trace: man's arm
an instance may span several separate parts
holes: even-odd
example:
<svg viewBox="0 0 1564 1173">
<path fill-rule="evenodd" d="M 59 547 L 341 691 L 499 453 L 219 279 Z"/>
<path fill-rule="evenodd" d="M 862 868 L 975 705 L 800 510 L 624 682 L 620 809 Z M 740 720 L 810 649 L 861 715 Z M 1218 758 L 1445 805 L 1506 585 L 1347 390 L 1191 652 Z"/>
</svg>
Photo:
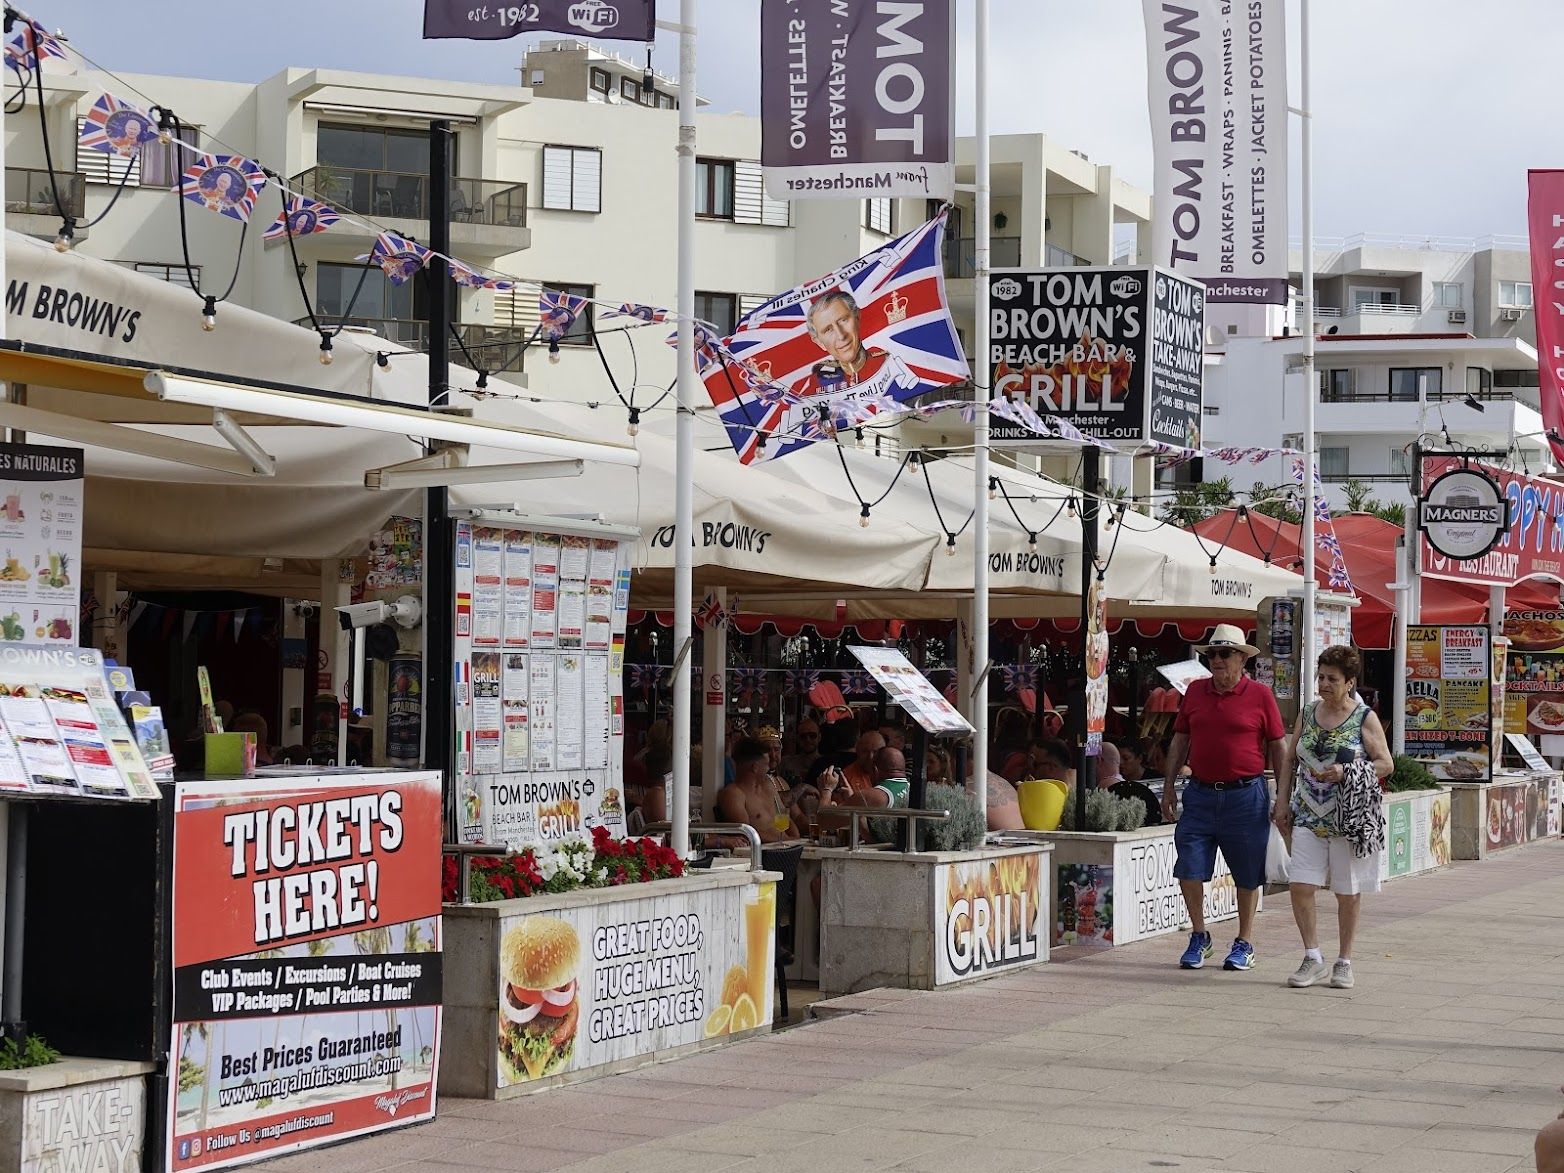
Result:
<svg viewBox="0 0 1564 1173">
<path fill-rule="evenodd" d="M 1189 738 L 1187 733 L 1177 732 L 1172 737 L 1167 755 L 1166 770 L 1162 798 L 1162 803 L 1164 819 L 1169 822 L 1175 821 L 1177 816 L 1177 796 L 1173 784 L 1188 760 Z"/>
<path fill-rule="evenodd" d="M 1277 780 L 1278 789 L 1282 786 L 1289 757 L 1289 744 L 1287 738 L 1283 737 L 1270 741 L 1267 746 L 1267 755 L 1271 769 Z"/>
</svg>

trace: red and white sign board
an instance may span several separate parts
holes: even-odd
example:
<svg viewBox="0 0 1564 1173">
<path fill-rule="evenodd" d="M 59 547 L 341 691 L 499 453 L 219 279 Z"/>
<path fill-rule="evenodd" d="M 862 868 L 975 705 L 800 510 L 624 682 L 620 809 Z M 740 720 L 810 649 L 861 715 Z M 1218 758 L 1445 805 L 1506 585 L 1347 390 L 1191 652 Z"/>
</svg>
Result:
<svg viewBox="0 0 1564 1173">
<path fill-rule="evenodd" d="M 1433 549 L 1424 535 L 1419 535 L 1420 574 L 1430 577 L 1489 586 L 1511 586 L 1530 577 L 1564 581 L 1564 527 L 1558 519 L 1564 515 L 1564 484 L 1473 462 L 1472 466 L 1493 479 L 1510 505 L 1510 529 L 1486 555 L 1465 561 L 1447 558 Z M 1460 456 L 1424 456 L 1421 476 L 1424 492 L 1439 476 L 1464 464 Z"/>
</svg>

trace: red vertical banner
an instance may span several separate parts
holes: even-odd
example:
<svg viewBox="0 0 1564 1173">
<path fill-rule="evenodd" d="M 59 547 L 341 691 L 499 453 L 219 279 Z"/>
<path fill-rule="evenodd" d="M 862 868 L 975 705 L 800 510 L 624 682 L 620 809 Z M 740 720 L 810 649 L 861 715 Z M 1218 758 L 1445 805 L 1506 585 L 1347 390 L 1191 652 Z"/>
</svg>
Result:
<svg viewBox="0 0 1564 1173">
<path fill-rule="evenodd" d="M 441 781 L 438 773 L 384 773 L 180 783 L 175 796 L 172 898 L 173 1012 L 167 1170 L 174 1171 L 240 1165 L 343 1138 L 433 1118 L 442 986 L 440 901 Z"/>
<path fill-rule="evenodd" d="M 1539 368 L 1539 392 L 1541 412 L 1555 460 L 1564 462 L 1564 170 L 1529 170 L 1528 216 L 1533 284 L 1533 311 Z"/>
</svg>

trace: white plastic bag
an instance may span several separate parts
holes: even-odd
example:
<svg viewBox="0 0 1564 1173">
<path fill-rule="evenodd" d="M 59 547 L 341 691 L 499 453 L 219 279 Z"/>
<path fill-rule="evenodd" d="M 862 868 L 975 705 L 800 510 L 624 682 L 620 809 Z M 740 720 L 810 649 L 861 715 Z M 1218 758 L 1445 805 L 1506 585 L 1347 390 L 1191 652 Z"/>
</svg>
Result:
<svg viewBox="0 0 1564 1173">
<path fill-rule="evenodd" d="M 1290 854 L 1285 840 L 1277 825 L 1271 823 L 1266 858 L 1266 881 L 1272 884 L 1289 884 Z"/>
</svg>

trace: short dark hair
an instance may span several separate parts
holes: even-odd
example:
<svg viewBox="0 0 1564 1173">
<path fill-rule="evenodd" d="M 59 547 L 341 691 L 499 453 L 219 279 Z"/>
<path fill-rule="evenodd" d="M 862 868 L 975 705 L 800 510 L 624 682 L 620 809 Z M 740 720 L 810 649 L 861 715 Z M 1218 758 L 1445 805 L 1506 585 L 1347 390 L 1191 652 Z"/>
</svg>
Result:
<svg viewBox="0 0 1564 1173">
<path fill-rule="evenodd" d="M 734 764 L 741 767 L 753 762 L 768 760 L 770 751 L 768 743 L 757 738 L 751 737 L 740 738 L 735 744 L 732 753 Z"/>
<path fill-rule="evenodd" d="M 1032 741 L 1032 746 L 1041 752 L 1051 760 L 1056 762 L 1066 769 L 1070 768 L 1074 756 L 1067 743 L 1061 739 L 1053 738 L 1037 738 Z"/>
<path fill-rule="evenodd" d="M 1362 660 L 1358 651 L 1347 645 L 1335 645 L 1325 649 L 1318 657 L 1319 668 L 1331 667 L 1340 671 L 1346 681 L 1355 682 L 1361 678 Z"/>
</svg>

